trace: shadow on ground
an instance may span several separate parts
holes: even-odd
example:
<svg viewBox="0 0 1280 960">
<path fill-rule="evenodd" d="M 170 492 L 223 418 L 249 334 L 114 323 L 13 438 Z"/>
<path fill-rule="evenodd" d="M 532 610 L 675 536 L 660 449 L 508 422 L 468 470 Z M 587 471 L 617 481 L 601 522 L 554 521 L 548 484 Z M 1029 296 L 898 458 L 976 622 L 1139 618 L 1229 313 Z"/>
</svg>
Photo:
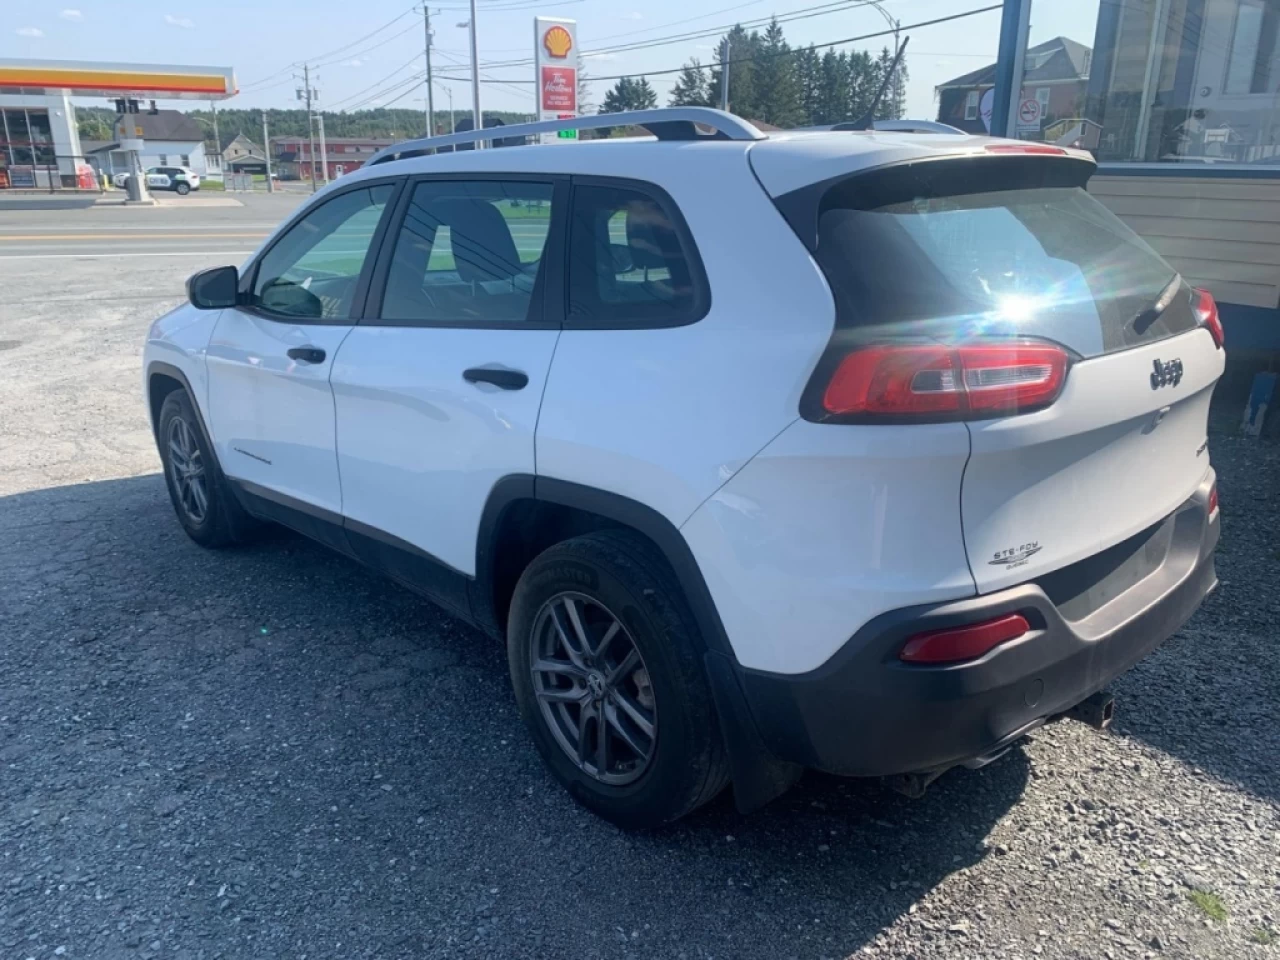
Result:
<svg viewBox="0 0 1280 960">
<path fill-rule="evenodd" d="M 981 859 L 987 831 L 1021 796 L 1031 770 L 1019 750 L 983 771 L 949 773 L 921 801 L 908 801 L 873 785 L 811 775 L 764 812 L 741 818 L 726 795 L 672 830 L 626 835 L 579 809 L 545 774 L 517 718 L 501 648 L 398 587 L 302 539 L 282 533 L 239 551 L 207 552 L 190 544 L 172 517 L 160 476 L 154 475 L 37 491 L 0 499 L 0 583 L 0 764 L 0 845 L 10 875 L 22 877 L 0 904 L 0 946 L 27 949 L 29 932 L 55 928 L 84 955 L 110 957 L 141 944 L 179 958 L 215 948 L 228 956 L 296 954 L 393 957 L 426 955 L 844 957 L 868 943 L 944 877 Z M 64 885 L 58 897 L 44 892 L 54 878 Z"/>
</svg>

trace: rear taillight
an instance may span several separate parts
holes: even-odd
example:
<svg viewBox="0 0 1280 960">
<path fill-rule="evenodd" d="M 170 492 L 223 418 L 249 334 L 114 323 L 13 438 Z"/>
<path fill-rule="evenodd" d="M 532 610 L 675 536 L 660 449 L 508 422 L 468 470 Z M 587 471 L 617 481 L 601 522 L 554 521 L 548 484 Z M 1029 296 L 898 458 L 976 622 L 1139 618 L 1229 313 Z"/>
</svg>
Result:
<svg viewBox="0 0 1280 960">
<path fill-rule="evenodd" d="M 1064 384 L 1070 357 L 1061 347 L 1042 342 L 1013 341 L 953 346 L 918 344 L 878 344 L 853 351 L 839 361 L 822 394 L 822 408 L 827 417 L 946 419 L 994 416 L 1027 412 L 1047 406 L 1056 399 Z"/>
<path fill-rule="evenodd" d="M 1216 480 L 1211 489 L 1208 499 L 1208 515 L 1211 519 L 1219 510 L 1219 495 Z"/>
<path fill-rule="evenodd" d="M 1195 313 L 1200 324 L 1209 330 L 1218 348 L 1224 348 L 1225 336 L 1218 309 L 1215 301 L 1211 294 L 1205 289 L 1195 288 L 1193 292 Z"/>
<path fill-rule="evenodd" d="M 978 623 L 922 633 L 910 638 L 900 652 L 899 659 L 907 663 L 924 664 L 940 664 L 957 662 L 979 658 L 997 646 L 1022 636 L 1031 630 L 1030 624 L 1023 615 L 1015 613 Z"/>
<path fill-rule="evenodd" d="M 1067 151 L 1060 147 L 1039 143 L 1026 142 L 1028 143 L 1006 143 L 990 144 L 985 147 L 986 152 L 995 154 L 1052 155 L 1067 156 Z"/>
</svg>

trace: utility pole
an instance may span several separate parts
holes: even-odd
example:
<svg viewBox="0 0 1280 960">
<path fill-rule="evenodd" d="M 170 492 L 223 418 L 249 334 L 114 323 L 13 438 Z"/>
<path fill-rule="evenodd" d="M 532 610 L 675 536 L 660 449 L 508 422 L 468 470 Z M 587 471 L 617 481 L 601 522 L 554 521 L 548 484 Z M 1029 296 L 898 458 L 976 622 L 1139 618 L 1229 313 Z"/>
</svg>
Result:
<svg viewBox="0 0 1280 960">
<path fill-rule="evenodd" d="M 268 124 L 266 110 L 262 111 L 262 123 L 264 156 L 267 191 L 269 193 L 274 193 L 274 186 L 272 180 L 269 143 Z"/>
<path fill-rule="evenodd" d="M 483 131 L 480 96 L 480 81 L 478 57 L 478 28 L 476 10 L 476 0 L 470 0 L 470 40 L 472 87 L 472 98 L 474 130 L 478 132 Z M 477 149 L 482 148 L 484 142 L 477 140 L 473 146 Z"/>
<path fill-rule="evenodd" d="M 309 150 L 308 162 L 309 168 L 309 176 L 312 192 L 316 193 L 315 162 L 315 141 L 312 111 L 312 97 L 313 93 L 310 82 L 309 65 L 304 64 L 304 89 L 298 99 L 305 99 L 308 118 Z"/>
<path fill-rule="evenodd" d="M 430 23 L 430 9 L 424 2 L 423 10 L 425 39 L 426 95 L 427 111 L 426 115 L 427 127 L 426 137 L 434 136 L 434 116 L 431 55 L 432 41 L 432 35 Z"/>
<path fill-rule="evenodd" d="M 721 110 L 729 112 L 729 75 L 730 65 L 729 61 L 730 47 L 728 36 L 726 36 L 723 42 L 721 66 L 721 87 L 720 94 Z"/>
<path fill-rule="evenodd" d="M 319 127 L 320 145 L 321 165 L 324 182 L 328 185 L 330 181 L 329 179 L 327 155 L 327 150 L 323 112 L 320 112 L 317 116 Z"/>
<path fill-rule="evenodd" d="M 222 149 L 219 132 L 217 110 L 216 105 L 216 101 L 211 100 L 210 102 L 212 113 L 213 130 L 215 139 L 215 148 L 221 158 Z M 221 163 L 219 159 L 219 167 L 221 167 Z"/>
</svg>

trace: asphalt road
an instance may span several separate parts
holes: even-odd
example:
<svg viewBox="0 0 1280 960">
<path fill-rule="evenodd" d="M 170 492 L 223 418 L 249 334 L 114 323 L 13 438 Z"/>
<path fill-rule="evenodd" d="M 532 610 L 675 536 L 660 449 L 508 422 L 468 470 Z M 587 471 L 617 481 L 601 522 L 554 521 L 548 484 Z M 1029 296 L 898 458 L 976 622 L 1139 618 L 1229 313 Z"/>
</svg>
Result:
<svg viewBox="0 0 1280 960">
<path fill-rule="evenodd" d="M 1117 684 L 1118 726 L 1109 734 L 1059 723 L 983 771 L 952 771 L 915 802 L 868 784 L 811 775 L 767 810 L 741 818 L 727 795 L 667 832 L 626 835 L 576 807 L 545 774 L 515 714 L 502 649 L 407 592 L 304 540 L 281 533 L 238 551 L 205 552 L 188 541 L 171 514 L 140 395 L 140 349 L 148 322 L 178 300 L 187 273 L 226 260 L 226 252 L 193 245 L 158 258 L 149 236 L 135 253 L 21 261 L 92 227 L 124 233 L 123 225 L 211 235 L 272 219 L 260 208 L 43 215 L 40 225 L 60 240 L 13 242 L 0 265 L 0 958 L 394 958 L 463 957 L 824 958 L 1277 958 L 1280 929 L 1280 550 L 1280 448 L 1217 434 L 1210 445 L 1223 490 L 1222 589 L 1180 633 Z"/>
<path fill-rule="evenodd" d="M 255 248 L 274 226 L 305 198 L 305 194 L 257 195 L 211 193 L 177 197 L 161 196 L 155 206 L 130 207 L 113 205 L 65 207 L 39 197 L 0 199 L 0 260 L 77 260 L 89 257 L 123 261 L 143 258 L 223 256 L 236 263 Z"/>
</svg>

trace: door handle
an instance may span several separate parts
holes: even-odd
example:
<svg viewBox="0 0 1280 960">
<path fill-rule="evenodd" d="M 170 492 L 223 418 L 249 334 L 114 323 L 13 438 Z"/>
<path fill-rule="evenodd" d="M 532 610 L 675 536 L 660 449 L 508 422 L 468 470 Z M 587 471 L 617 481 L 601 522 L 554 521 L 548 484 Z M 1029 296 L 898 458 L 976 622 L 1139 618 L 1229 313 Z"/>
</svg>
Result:
<svg viewBox="0 0 1280 960">
<path fill-rule="evenodd" d="M 288 349 L 287 354 L 289 358 L 305 363 L 312 364 L 317 364 L 322 363 L 325 359 L 326 353 L 323 349 L 310 346 L 296 347 Z"/>
<path fill-rule="evenodd" d="M 463 372 L 464 379 L 472 383 L 486 382 L 507 390 L 519 390 L 527 386 L 529 378 L 524 372 L 516 370 L 485 368 L 469 368 Z"/>
</svg>

